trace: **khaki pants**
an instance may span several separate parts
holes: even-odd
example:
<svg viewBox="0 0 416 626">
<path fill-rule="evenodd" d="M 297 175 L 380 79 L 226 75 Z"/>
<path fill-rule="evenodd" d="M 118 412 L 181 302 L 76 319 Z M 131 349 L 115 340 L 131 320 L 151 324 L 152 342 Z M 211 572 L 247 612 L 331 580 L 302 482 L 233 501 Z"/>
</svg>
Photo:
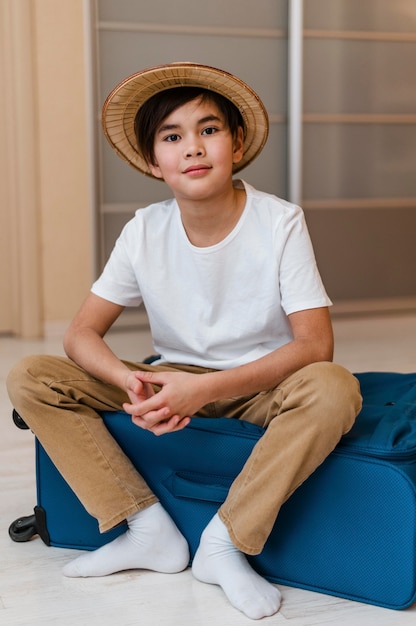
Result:
<svg viewBox="0 0 416 626">
<path fill-rule="evenodd" d="M 319 466 L 353 424 L 361 405 L 358 381 L 341 366 L 328 362 L 309 365 L 286 379 L 275 389 L 248 397 L 231 398 L 204 407 L 198 415 L 214 418 L 221 416 L 245 420 L 266 428 L 266 432 L 256 445 L 243 469 L 232 485 L 227 498 L 219 513 L 237 547 L 247 554 L 257 554 L 261 552 L 282 505 L 299 485 Z M 101 533 L 107 531 L 138 511 L 156 502 L 157 498 L 109 433 L 98 412 L 119 410 L 128 396 L 120 389 L 95 379 L 68 359 L 43 355 L 25 358 L 11 371 L 7 381 L 10 398 L 15 408 L 35 434 L 56 466 L 87 509 L 98 521 Z M 207 372 L 204 368 L 164 364 L 157 367 L 127 362 L 128 367 L 134 370 L 140 369 L 177 370 L 199 373 Z"/>
</svg>

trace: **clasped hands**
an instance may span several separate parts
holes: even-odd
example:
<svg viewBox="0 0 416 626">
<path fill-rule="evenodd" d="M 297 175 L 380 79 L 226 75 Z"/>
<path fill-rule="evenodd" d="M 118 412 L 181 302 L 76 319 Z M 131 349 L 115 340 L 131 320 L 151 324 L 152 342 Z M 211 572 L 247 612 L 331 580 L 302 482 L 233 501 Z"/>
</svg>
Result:
<svg viewBox="0 0 416 626">
<path fill-rule="evenodd" d="M 194 374 L 179 372 L 168 372 L 134 371 L 127 375 L 125 385 L 130 401 L 123 404 L 123 409 L 132 416 L 133 423 L 144 429 L 152 431 L 155 435 L 159 435 L 180 430 L 188 425 L 192 416 L 207 402 L 203 399 L 204 391 L 204 374 Z M 154 385 L 160 390 L 155 391 Z"/>
</svg>

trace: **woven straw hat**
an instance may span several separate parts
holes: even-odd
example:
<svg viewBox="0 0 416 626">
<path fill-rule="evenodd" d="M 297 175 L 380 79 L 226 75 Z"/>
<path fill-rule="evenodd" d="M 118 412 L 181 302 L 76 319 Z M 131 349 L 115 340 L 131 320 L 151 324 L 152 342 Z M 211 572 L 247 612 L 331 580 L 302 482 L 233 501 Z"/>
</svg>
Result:
<svg viewBox="0 0 416 626">
<path fill-rule="evenodd" d="M 261 151 L 267 139 L 268 133 L 268 116 L 265 108 L 259 97 L 246 83 L 229 73 L 209 66 L 186 62 L 181 62 L 149 68 L 127 77 L 109 95 L 104 104 L 102 114 L 102 122 L 104 133 L 110 144 L 119 156 L 135 168 L 148 175 L 152 176 L 147 164 L 140 154 L 134 130 L 134 121 L 137 112 L 144 102 L 160 91 L 180 86 L 191 86 L 200 87 L 217 92 L 233 102 L 240 111 L 246 126 L 246 132 L 244 144 L 244 154 L 242 160 L 234 166 L 234 172 L 239 171 L 250 163 Z"/>
</svg>

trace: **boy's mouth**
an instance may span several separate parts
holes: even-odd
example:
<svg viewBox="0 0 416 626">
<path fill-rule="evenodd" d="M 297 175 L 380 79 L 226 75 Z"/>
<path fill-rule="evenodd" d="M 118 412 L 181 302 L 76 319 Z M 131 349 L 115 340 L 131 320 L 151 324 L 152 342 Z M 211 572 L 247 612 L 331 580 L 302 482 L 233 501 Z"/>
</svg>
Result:
<svg viewBox="0 0 416 626">
<path fill-rule="evenodd" d="M 196 175 L 199 173 L 204 173 L 211 168 L 207 165 L 199 164 L 195 164 L 197 165 L 192 165 L 185 169 L 183 173 L 186 174 L 192 174 Z"/>
</svg>

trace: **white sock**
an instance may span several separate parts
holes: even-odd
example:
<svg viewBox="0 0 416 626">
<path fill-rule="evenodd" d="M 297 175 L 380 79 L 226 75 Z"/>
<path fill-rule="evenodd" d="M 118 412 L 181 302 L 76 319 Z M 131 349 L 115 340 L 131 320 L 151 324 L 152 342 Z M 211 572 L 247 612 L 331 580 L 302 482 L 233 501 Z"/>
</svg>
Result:
<svg viewBox="0 0 416 626">
<path fill-rule="evenodd" d="M 278 589 L 255 572 L 249 564 L 244 554 L 235 547 L 231 540 L 227 529 L 217 513 L 203 532 L 200 545 L 193 560 L 192 570 L 195 577 L 200 581 L 221 586 L 231 604 L 252 619 L 258 619 L 275 614 L 280 607 L 281 595 Z"/>
<path fill-rule="evenodd" d="M 174 573 L 184 570 L 189 562 L 189 550 L 187 542 L 161 504 L 157 503 L 128 518 L 128 531 L 111 542 L 92 552 L 85 553 L 66 565 L 63 570 L 63 574 L 68 577 L 82 577 L 105 576 L 120 571 L 131 569 L 146 569 L 166 573 Z"/>
</svg>

